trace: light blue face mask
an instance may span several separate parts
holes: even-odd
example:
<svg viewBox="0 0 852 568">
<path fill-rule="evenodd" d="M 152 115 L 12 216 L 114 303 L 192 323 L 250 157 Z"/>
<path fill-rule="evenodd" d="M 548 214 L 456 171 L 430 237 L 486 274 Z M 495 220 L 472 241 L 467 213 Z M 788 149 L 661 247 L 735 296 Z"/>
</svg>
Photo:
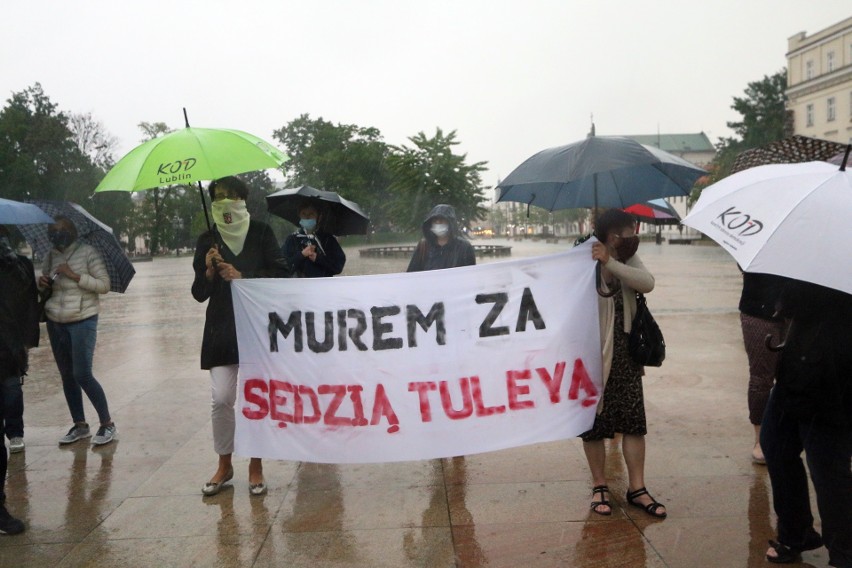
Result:
<svg viewBox="0 0 852 568">
<path fill-rule="evenodd" d="M 315 228 L 317 223 L 316 219 L 307 219 L 301 218 L 299 223 L 302 228 L 307 231 L 313 231 Z"/>
</svg>

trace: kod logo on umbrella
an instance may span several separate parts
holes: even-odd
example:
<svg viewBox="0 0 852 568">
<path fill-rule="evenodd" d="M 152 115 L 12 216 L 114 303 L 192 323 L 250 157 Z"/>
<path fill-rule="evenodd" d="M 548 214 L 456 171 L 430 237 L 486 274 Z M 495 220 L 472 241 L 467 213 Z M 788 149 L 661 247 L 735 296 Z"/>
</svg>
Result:
<svg viewBox="0 0 852 568">
<path fill-rule="evenodd" d="M 188 158 L 183 160 L 178 160 L 173 162 L 161 163 L 157 172 L 160 177 L 159 181 L 162 185 L 190 179 L 192 174 L 186 173 L 196 165 L 197 161 L 195 158 Z"/>
<path fill-rule="evenodd" d="M 739 237 L 743 237 L 752 236 L 758 233 L 763 229 L 764 225 L 761 221 L 754 219 L 751 215 L 738 210 L 733 205 L 716 217 L 723 227 L 729 230 Z"/>
</svg>

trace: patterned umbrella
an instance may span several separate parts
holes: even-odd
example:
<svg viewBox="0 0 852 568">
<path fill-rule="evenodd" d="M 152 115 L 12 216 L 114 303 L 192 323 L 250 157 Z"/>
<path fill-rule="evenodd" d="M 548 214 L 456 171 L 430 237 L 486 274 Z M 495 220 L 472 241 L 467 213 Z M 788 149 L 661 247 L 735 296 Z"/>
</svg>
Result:
<svg viewBox="0 0 852 568">
<path fill-rule="evenodd" d="M 747 150 L 739 154 L 732 167 L 731 174 L 736 173 L 740 171 L 761 165 L 818 161 L 826 161 L 840 154 L 841 158 L 845 145 L 840 143 L 797 135 L 767 144 L 763 146 Z"/>
<path fill-rule="evenodd" d="M 111 291 L 124 293 L 135 273 L 135 269 L 127 257 L 111 228 L 97 219 L 76 203 L 64 201 L 36 200 L 27 200 L 52 217 L 63 216 L 72 221 L 77 230 L 79 240 L 92 246 L 102 254 L 110 279 Z M 35 252 L 41 256 L 45 256 L 52 247 L 47 234 L 48 224 L 30 224 L 17 226 Z"/>
</svg>

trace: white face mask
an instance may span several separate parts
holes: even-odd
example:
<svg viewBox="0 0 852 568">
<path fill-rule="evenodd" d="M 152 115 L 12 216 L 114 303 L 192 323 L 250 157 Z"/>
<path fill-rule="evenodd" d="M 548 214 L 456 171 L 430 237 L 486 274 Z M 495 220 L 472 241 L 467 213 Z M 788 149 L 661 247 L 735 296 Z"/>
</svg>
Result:
<svg viewBox="0 0 852 568">
<path fill-rule="evenodd" d="M 443 237 L 447 235 L 449 231 L 449 225 L 441 223 L 434 223 L 431 227 L 431 231 L 435 236 L 439 237 Z"/>
<path fill-rule="evenodd" d="M 223 199 L 212 203 L 212 217 L 227 247 L 237 256 L 241 253 L 250 223 L 250 216 L 246 208 L 246 204 L 244 200 Z"/>
</svg>

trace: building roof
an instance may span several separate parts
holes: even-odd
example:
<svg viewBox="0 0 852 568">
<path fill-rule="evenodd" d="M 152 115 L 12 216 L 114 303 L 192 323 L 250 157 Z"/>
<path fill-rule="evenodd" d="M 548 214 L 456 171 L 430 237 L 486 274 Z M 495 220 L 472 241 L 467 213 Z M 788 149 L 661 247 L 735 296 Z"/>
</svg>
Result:
<svg viewBox="0 0 852 568">
<path fill-rule="evenodd" d="M 639 135 L 625 135 L 626 138 L 634 139 L 638 143 L 656 147 L 664 151 L 673 153 L 680 152 L 715 152 L 715 148 L 707 136 L 704 132 L 690 134 L 661 134 Z"/>
</svg>

